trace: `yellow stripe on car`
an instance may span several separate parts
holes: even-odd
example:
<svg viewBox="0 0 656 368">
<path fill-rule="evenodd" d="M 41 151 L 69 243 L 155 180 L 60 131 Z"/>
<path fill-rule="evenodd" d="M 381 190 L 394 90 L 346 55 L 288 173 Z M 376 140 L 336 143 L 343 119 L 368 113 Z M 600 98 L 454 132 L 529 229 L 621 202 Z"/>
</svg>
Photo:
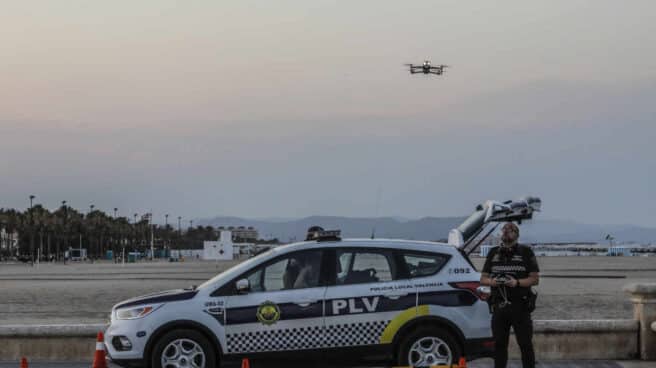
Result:
<svg viewBox="0 0 656 368">
<path fill-rule="evenodd" d="M 408 308 L 392 319 L 383 332 L 380 338 L 380 344 L 387 344 L 392 343 L 395 335 L 402 326 L 409 321 L 417 317 L 429 315 L 429 309 L 428 305 L 419 305 L 421 306 Z"/>
</svg>

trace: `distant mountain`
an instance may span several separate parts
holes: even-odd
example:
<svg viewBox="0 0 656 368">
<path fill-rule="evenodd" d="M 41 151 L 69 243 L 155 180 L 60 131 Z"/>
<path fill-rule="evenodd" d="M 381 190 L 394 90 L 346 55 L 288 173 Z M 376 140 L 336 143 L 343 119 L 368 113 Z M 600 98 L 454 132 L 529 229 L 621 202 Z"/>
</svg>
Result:
<svg viewBox="0 0 656 368">
<path fill-rule="evenodd" d="M 456 227 L 463 221 L 465 217 L 428 217 L 412 220 L 394 217 L 366 218 L 357 218 L 333 216 L 312 216 L 294 220 L 288 219 L 247 219 L 236 217 L 220 216 L 208 219 L 198 219 L 193 222 L 205 226 L 252 226 L 256 228 L 262 238 L 277 238 L 284 242 L 292 240 L 303 240 L 308 228 L 315 225 L 321 226 L 327 229 L 341 229 L 344 237 L 370 237 L 374 228 L 376 237 L 381 238 L 396 238 L 420 240 L 433 240 L 446 239 L 450 230 Z M 627 225 L 595 225 L 559 220 L 537 220 L 524 223 L 521 227 L 521 240 L 525 242 L 604 242 L 605 235 L 610 234 L 619 242 L 656 243 L 656 229 Z"/>
</svg>

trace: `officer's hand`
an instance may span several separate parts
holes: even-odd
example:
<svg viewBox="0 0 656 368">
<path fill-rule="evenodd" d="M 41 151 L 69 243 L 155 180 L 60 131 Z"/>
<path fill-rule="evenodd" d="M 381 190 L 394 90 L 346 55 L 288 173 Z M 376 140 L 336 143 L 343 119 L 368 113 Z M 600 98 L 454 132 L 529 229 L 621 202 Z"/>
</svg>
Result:
<svg viewBox="0 0 656 368">
<path fill-rule="evenodd" d="M 518 280 L 512 277 L 513 276 L 508 276 L 509 280 L 507 281 L 506 281 L 505 285 L 509 287 L 513 288 L 518 286 Z"/>
</svg>

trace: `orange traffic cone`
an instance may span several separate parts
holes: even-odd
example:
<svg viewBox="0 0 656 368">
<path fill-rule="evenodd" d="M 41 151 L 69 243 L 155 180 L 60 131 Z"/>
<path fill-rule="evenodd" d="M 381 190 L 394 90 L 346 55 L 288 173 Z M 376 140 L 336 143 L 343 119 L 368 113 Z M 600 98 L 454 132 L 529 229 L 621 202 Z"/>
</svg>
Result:
<svg viewBox="0 0 656 368">
<path fill-rule="evenodd" d="M 244 358 L 243 357 L 242 362 L 241 368 L 250 368 L 250 363 L 248 358 Z"/>
<path fill-rule="evenodd" d="M 467 366 L 466 360 L 465 357 L 461 357 L 459 360 L 459 368 L 466 368 Z"/>
<path fill-rule="evenodd" d="M 104 336 L 102 332 L 98 332 L 96 346 L 96 350 L 94 355 L 94 359 L 93 363 L 92 368 L 107 368 L 104 344 Z"/>
<path fill-rule="evenodd" d="M 20 368 L 28 368 L 28 363 L 26 358 L 22 356 L 20 364 Z"/>
</svg>

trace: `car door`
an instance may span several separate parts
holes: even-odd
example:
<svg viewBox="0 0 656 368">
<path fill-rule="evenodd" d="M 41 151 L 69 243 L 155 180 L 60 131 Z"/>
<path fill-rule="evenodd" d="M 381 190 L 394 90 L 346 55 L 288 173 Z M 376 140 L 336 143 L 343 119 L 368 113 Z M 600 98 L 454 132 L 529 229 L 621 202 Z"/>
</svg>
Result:
<svg viewBox="0 0 656 368">
<path fill-rule="evenodd" d="M 414 286 L 405 280 L 400 279 L 400 272 L 394 251 L 389 249 L 356 248 L 335 248 L 335 268 L 333 285 L 327 287 L 325 300 L 326 346 L 330 348 L 376 345 L 387 342 L 385 336 L 395 327 L 391 323 L 401 312 L 408 310 L 413 311 L 416 306 L 416 294 Z"/>
<path fill-rule="evenodd" d="M 289 253 L 275 258 L 246 272 L 240 280 L 247 279 L 250 287 L 248 291 L 240 293 L 236 292 L 226 298 L 226 344 L 228 353 L 253 353 L 313 349 L 321 347 L 323 336 L 323 311 L 325 287 L 320 276 L 323 251 L 315 249 Z"/>
</svg>

